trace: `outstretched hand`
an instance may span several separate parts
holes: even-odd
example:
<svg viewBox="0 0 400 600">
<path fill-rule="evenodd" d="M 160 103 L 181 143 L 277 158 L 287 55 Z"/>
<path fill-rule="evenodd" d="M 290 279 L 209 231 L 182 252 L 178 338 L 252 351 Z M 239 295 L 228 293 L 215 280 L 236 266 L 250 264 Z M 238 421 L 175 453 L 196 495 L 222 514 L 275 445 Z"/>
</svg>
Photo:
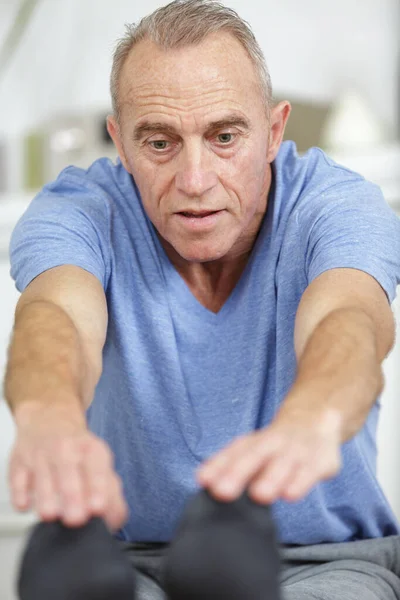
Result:
<svg viewBox="0 0 400 600">
<path fill-rule="evenodd" d="M 93 516 L 98 516 L 104 519 L 111 530 L 118 530 L 128 519 L 128 508 L 123 492 L 122 482 L 114 467 L 114 458 L 110 449 L 103 441 L 87 430 L 86 424 L 75 419 L 64 410 L 58 410 L 56 406 L 52 409 L 43 409 L 39 406 L 25 413 L 28 418 L 18 422 L 17 433 L 9 464 L 9 477 L 11 496 L 14 508 L 20 511 L 33 509 L 41 520 L 46 521 L 60 520 L 68 527 L 81 527 Z"/>
<path fill-rule="evenodd" d="M 319 482 L 333 477 L 339 472 L 341 465 L 341 442 L 340 425 L 337 414 L 332 411 L 321 414 L 312 414 L 308 413 L 282 413 L 270 426 L 235 439 L 232 443 L 202 464 L 197 473 L 197 478 L 200 485 L 208 489 L 215 498 L 224 501 L 234 501 L 246 488 L 251 498 L 260 503 L 272 503 L 280 498 L 290 501 L 300 500 Z"/>
</svg>

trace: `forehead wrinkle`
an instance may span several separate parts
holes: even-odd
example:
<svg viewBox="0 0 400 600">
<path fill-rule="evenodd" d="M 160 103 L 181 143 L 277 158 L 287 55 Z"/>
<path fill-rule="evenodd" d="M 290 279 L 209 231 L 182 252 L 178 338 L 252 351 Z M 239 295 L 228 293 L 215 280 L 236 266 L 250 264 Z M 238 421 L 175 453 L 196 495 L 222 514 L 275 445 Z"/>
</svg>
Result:
<svg viewBox="0 0 400 600">
<path fill-rule="evenodd" d="M 185 91 L 189 92 L 208 87 L 212 87 L 218 89 L 234 84 L 241 84 L 241 74 L 232 68 L 231 61 L 224 66 L 207 63 L 205 66 L 197 62 L 189 67 L 185 66 L 173 64 L 167 64 L 162 67 L 158 64 L 152 68 L 151 61 L 151 57 L 149 57 L 144 65 L 140 64 L 135 64 L 131 70 L 130 77 L 126 76 L 121 79 L 127 84 L 128 94 L 132 90 L 138 89 L 151 90 L 155 86 L 175 90 L 179 92 Z"/>
<path fill-rule="evenodd" d="M 230 96 L 237 98 L 239 90 L 222 85 L 211 90 L 206 90 L 201 86 L 193 86 L 190 90 L 190 94 L 181 94 L 182 90 L 174 89 L 170 91 L 165 90 L 161 91 L 157 89 L 153 86 L 145 86 L 149 89 L 143 89 L 139 91 L 138 88 L 132 88 L 127 96 L 126 101 L 134 103 L 146 102 L 153 99 L 160 103 L 164 103 L 177 102 L 183 105 L 191 106 L 192 105 L 201 104 L 214 96 L 220 97 L 222 91 L 225 97 Z"/>
<path fill-rule="evenodd" d="M 148 90 L 154 89 L 154 86 L 160 86 L 170 90 L 187 91 L 202 89 L 206 86 L 217 90 L 217 91 L 233 83 L 219 73 L 212 76 L 204 77 L 198 76 L 194 82 L 180 82 L 176 76 L 171 83 L 171 78 L 169 74 L 159 76 L 155 75 L 149 79 L 149 74 L 147 71 L 146 76 L 141 78 L 145 81 L 140 82 L 138 78 L 136 80 L 130 87 L 131 90 L 139 89 Z M 193 78 L 194 74 L 192 71 L 189 76 Z"/>
<path fill-rule="evenodd" d="M 156 94 L 165 98 L 174 97 L 178 97 L 184 100 L 186 96 L 189 101 L 191 97 L 207 97 L 213 94 L 230 93 L 236 96 L 243 92 L 242 81 L 235 77 L 234 80 L 224 77 L 219 73 L 211 77 L 203 78 L 194 82 L 187 82 L 184 86 L 169 76 L 163 77 L 152 76 L 147 72 L 143 77 L 134 79 L 129 82 L 125 80 L 124 91 L 121 95 L 130 100 L 138 99 Z"/>
<path fill-rule="evenodd" d="M 146 96 L 142 95 L 139 102 L 132 99 L 123 101 L 120 106 L 126 106 L 132 111 L 141 113 L 144 109 L 144 115 L 148 112 L 157 112 L 169 115 L 171 111 L 185 115 L 198 110 L 203 110 L 205 115 L 218 110 L 224 110 L 228 111 L 233 109 L 242 112 L 243 115 L 247 117 L 244 104 L 237 99 L 237 96 L 232 89 L 232 94 L 224 95 L 224 97 L 208 99 L 208 102 L 204 102 L 205 98 L 181 99 L 174 98 L 160 94 L 153 96 Z"/>
</svg>

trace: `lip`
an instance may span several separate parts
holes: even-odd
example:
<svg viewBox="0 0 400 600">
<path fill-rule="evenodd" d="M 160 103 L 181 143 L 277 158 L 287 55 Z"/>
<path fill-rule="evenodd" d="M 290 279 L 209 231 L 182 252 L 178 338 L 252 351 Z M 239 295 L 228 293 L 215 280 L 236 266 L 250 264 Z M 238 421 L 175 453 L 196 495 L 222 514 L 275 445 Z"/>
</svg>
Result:
<svg viewBox="0 0 400 600">
<path fill-rule="evenodd" d="M 194 214 L 199 216 L 187 216 L 182 213 L 189 212 L 189 211 L 183 211 L 178 213 L 174 215 L 185 228 L 196 231 L 201 230 L 208 229 L 212 229 L 218 221 L 222 216 L 225 211 L 223 208 L 223 210 L 211 211 L 190 211 L 193 215 Z"/>
</svg>

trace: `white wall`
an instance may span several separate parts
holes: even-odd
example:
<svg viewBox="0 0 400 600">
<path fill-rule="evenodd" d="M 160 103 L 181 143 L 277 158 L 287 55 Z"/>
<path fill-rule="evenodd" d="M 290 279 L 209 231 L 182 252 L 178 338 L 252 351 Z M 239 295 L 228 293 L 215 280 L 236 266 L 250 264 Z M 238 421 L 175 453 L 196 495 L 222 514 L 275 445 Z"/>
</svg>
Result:
<svg viewBox="0 0 400 600">
<path fill-rule="evenodd" d="M 4 534 L 0 537 L 0 596 L 1 600 L 17 600 L 16 587 L 16 582 L 18 575 L 20 560 L 26 541 L 26 534 L 19 531 L 18 533 Z"/>
<path fill-rule="evenodd" d="M 399 8 L 398 0 L 302 0 L 227 0 L 227 4 L 236 10 L 250 22 L 267 57 L 276 91 L 302 97 L 328 99 L 334 97 L 347 85 L 355 86 L 365 97 L 392 131 L 397 119 L 397 91 Z M 137 20 L 164 3 L 154 0 L 41 0 L 23 42 L 0 81 L 0 132 L 18 133 L 41 120 L 57 109 L 109 107 L 108 83 L 112 49 L 116 40 L 123 32 L 123 23 Z M 11 3 L 0 4 L 0 21 L 2 12 L 9 20 Z"/>
<path fill-rule="evenodd" d="M 2 380 L 6 362 L 6 353 L 10 335 L 10 331 L 12 326 L 14 309 L 18 296 L 18 294 L 9 275 L 9 264 L 4 260 L 0 260 L 0 267 L 1 305 L 0 331 L 0 377 Z M 7 459 L 8 453 L 13 439 L 14 429 L 12 420 L 9 409 L 1 398 L 0 403 L 0 516 L 8 504 L 8 490 L 6 485 Z"/>
<path fill-rule="evenodd" d="M 394 309 L 397 323 L 396 346 L 386 361 L 384 366 L 385 380 L 385 388 L 382 398 L 382 409 L 377 439 L 379 452 L 378 457 L 378 475 L 385 492 L 400 521 L 400 438 L 399 434 L 400 414 L 400 292 L 399 287 L 397 299 L 394 304 Z"/>
</svg>

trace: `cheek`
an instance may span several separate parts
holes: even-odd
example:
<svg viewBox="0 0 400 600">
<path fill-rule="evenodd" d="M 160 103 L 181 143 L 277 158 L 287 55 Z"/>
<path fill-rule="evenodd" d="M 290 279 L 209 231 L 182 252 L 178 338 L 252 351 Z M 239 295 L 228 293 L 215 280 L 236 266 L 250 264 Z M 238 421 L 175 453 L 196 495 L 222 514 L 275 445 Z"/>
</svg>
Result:
<svg viewBox="0 0 400 600">
<path fill-rule="evenodd" d="M 239 153 L 233 157 L 226 163 L 221 171 L 221 181 L 225 187 L 232 190 L 237 197 L 242 207 L 247 207 L 251 211 L 252 207 L 257 206 L 260 200 L 260 194 L 265 193 L 268 177 L 268 165 L 265 146 L 260 145 L 256 147 L 248 145 Z"/>
<path fill-rule="evenodd" d="M 149 216 L 152 221 L 159 221 L 160 206 L 163 198 L 167 194 L 171 184 L 171 178 L 166 169 L 144 160 L 131 160 L 131 172 L 140 193 L 144 207 Z"/>
<path fill-rule="evenodd" d="M 242 168 L 245 175 L 251 182 L 257 185 L 264 180 L 266 172 L 268 171 L 268 162 L 267 158 L 268 148 L 266 141 L 262 139 L 255 141 L 252 147 L 248 147 L 243 160 L 243 164 Z"/>
</svg>

